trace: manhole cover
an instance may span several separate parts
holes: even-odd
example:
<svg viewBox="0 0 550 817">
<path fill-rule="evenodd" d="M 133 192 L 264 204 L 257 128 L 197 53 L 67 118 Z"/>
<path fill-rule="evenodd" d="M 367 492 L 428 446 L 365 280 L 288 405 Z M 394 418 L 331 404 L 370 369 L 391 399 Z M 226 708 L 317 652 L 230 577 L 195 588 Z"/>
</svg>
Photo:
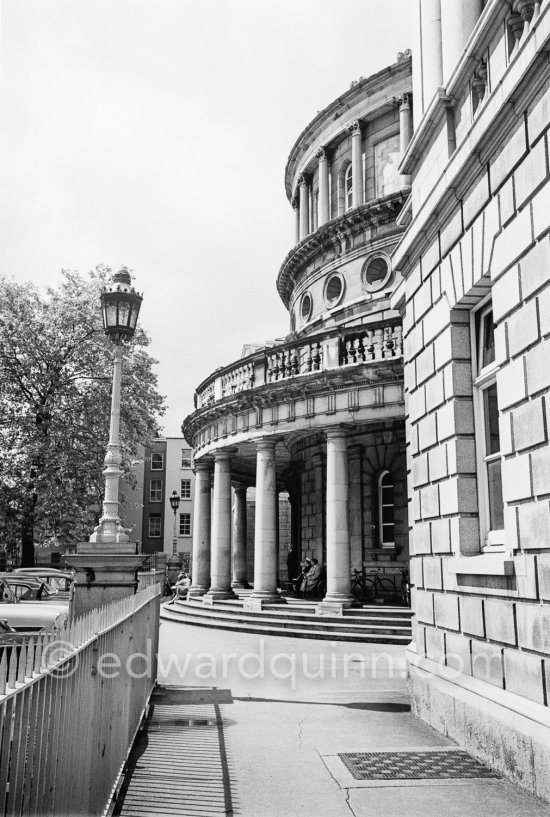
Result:
<svg viewBox="0 0 550 817">
<path fill-rule="evenodd" d="M 431 751 L 395 751 L 351 753 L 342 753 L 338 755 L 356 780 L 402 779 L 489 778 L 499 777 L 493 772 L 479 763 L 464 751 L 457 750 Z"/>
</svg>

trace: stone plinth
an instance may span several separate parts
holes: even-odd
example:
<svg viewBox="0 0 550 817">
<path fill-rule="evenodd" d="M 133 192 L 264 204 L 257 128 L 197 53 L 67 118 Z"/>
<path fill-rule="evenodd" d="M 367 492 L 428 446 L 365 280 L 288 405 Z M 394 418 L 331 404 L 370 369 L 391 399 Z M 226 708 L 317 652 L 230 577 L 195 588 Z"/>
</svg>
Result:
<svg viewBox="0 0 550 817">
<path fill-rule="evenodd" d="M 72 618 L 81 616 L 93 609 L 136 593 L 137 589 L 137 570 L 147 558 L 147 554 L 136 554 L 136 543 L 86 543 L 79 543 L 77 554 L 65 557 L 65 564 L 76 571 L 71 613 Z"/>
<path fill-rule="evenodd" d="M 251 596 L 243 599 L 243 611 L 260 612 L 268 607 L 275 605 L 286 603 L 286 599 L 280 598 L 274 598 L 270 597 L 265 599 Z"/>
</svg>

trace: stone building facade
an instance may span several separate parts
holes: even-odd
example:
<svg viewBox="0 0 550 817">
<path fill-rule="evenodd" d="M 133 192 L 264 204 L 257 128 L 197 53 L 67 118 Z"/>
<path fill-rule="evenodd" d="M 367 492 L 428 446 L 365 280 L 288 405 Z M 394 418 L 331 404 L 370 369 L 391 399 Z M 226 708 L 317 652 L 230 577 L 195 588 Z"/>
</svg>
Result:
<svg viewBox="0 0 550 817">
<path fill-rule="evenodd" d="M 412 194 L 405 210 L 409 225 L 392 260 L 403 279 L 391 302 L 403 316 L 413 599 L 416 633 L 408 652 L 415 713 L 538 795 L 550 800 L 550 606 L 550 181 L 548 160 L 550 116 L 550 2 L 527 2 L 418 0 L 419 42 L 413 52 L 413 80 L 416 130 L 399 169 L 411 177 Z"/>
<path fill-rule="evenodd" d="M 278 601 L 278 579 L 286 573 L 279 550 L 278 495 L 287 491 L 291 506 L 290 536 L 300 556 L 315 556 L 326 566 L 327 592 L 318 613 L 340 613 L 354 601 L 351 591 L 352 568 L 375 567 L 396 576 L 408 563 L 406 471 L 401 317 L 389 300 L 399 280 L 389 260 L 404 229 L 397 220 L 409 193 L 409 179 L 397 170 L 412 133 L 410 52 L 405 53 L 392 65 L 370 78 L 362 78 L 310 122 L 291 150 L 285 174 L 286 193 L 295 213 L 296 243 L 283 261 L 277 280 L 278 292 L 289 312 L 290 332 L 283 340 L 263 346 L 250 346 L 243 358 L 209 375 L 195 392 L 196 411 L 183 422 L 184 435 L 194 450 L 196 480 L 192 594 L 213 605 L 247 582 L 254 586 L 246 605 L 252 609 Z M 255 488 L 254 575 L 248 575 L 246 495 L 250 487 Z"/>
</svg>

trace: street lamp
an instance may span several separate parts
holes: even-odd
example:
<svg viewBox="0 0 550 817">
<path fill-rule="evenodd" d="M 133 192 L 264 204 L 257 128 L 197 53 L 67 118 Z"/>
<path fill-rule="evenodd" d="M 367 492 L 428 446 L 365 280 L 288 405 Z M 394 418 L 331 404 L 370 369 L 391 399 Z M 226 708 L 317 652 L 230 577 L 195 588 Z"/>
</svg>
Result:
<svg viewBox="0 0 550 817">
<path fill-rule="evenodd" d="M 113 357 L 113 377 L 109 440 L 104 462 L 105 492 L 102 517 L 90 538 L 90 542 L 106 543 L 111 542 L 128 542 L 128 536 L 121 524 L 118 509 L 119 480 L 123 473 L 120 467 L 121 461 L 119 432 L 120 418 L 120 398 L 123 346 L 124 342 L 130 341 L 135 333 L 142 297 L 131 285 L 131 277 L 127 269 L 123 268 L 113 276 L 112 283 L 104 287 L 101 294 L 101 302 L 104 330 L 114 344 Z"/>
<path fill-rule="evenodd" d="M 172 560 L 177 559 L 177 538 L 176 517 L 177 511 L 179 507 L 180 501 L 180 497 L 175 489 L 170 496 L 170 505 L 174 513 L 173 539 L 173 543 Z"/>
</svg>

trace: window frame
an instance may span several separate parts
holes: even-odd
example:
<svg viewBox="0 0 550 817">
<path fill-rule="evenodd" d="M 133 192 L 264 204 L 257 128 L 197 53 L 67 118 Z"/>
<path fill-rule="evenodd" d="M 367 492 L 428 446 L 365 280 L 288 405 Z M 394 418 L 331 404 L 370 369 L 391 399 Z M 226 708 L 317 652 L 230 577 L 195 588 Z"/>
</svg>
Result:
<svg viewBox="0 0 550 817">
<path fill-rule="evenodd" d="M 162 515 L 159 513 L 153 513 L 148 515 L 148 538 L 162 538 Z M 158 533 L 152 532 L 152 527 L 151 522 L 158 522 Z"/>
<path fill-rule="evenodd" d="M 149 482 L 149 502 L 163 502 L 163 483 L 162 479 L 156 478 L 152 478 Z M 159 486 L 153 487 L 153 483 L 159 483 Z"/>
<path fill-rule="evenodd" d="M 185 537 L 191 537 L 191 512 L 179 512 L 178 529 L 178 536 Z M 184 532 L 183 527 L 185 527 L 188 532 Z M 185 526 L 184 523 L 188 523 Z"/>
<path fill-rule="evenodd" d="M 181 468 L 192 468 L 192 458 L 190 449 L 181 449 Z M 189 456 L 185 456 L 187 452 L 189 452 Z"/>
<path fill-rule="evenodd" d="M 151 462 L 150 471 L 160 471 L 164 470 L 164 453 L 160 452 L 152 452 L 151 457 Z M 160 458 L 160 467 L 154 465 L 154 458 Z"/>
<path fill-rule="evenodd" d="M 395 549 L 395 487 L 392 475 L 390 471 L 386 469 L 380 473 L 377 483 L 378 519 L 378 546 L 382 549 Z M 393 521 L 390 523 L 384 523 L 383 509 L 386 507 L 392 507 L 393 511 Z M 382 491 L 384 487 L 392 489 L 392 503 L 384 504 Z M 386 541 L 384 537 L 384 527 L 388 527 L 391 525 L 393 529 L 393 539 Z M 384 486 L 383 483 L 386 476 L 390 478 L 391 484 Z"/>
<path fill-rule="evenodd" d="M 344 196 L 344 211 L 346 212 L 353 208 L 353 164 L 350 162 L 345 169 L 343 178 Z"/>
<path fill-rule="evenodd" d="M 191 479 L 184 478 L 180 480 L 180 499 L 185 500 L 191 500 Z M 184 483 L 185 485 L 185 492 L 184 489 Z"/>
<path fill-rule="evenodd" d="M 493 314 L 492 298 L 490 294 L 472 310 L 470 327 L 472 355 L 472 389 L 477 476 L 478 512 L 481 553 L 492 553 L 504 551 L 506 546 L 504 519 L 501 528 L 491 528 L 491 507 L 488 472 L 488 465 L 499 461 L 501 468 L 501 477 L 500 482 L 502 491 L 502 465 L 503 457 L 499 440 L 499 451 L 487 454 L 488 420 L 485 409 L 485 395 L 491 387 L 497 388 L 497 376 L 500 366 L 496 357 L 484 366 L 482 358 L 484 350 L 483 338 L 488 314 Z M 499 416 L 498 389 L 496 393 L 497 405 L 497 424 Z M 503 518 L 505 504 L 502 497 L 502 512 Z"/>
</svg>

